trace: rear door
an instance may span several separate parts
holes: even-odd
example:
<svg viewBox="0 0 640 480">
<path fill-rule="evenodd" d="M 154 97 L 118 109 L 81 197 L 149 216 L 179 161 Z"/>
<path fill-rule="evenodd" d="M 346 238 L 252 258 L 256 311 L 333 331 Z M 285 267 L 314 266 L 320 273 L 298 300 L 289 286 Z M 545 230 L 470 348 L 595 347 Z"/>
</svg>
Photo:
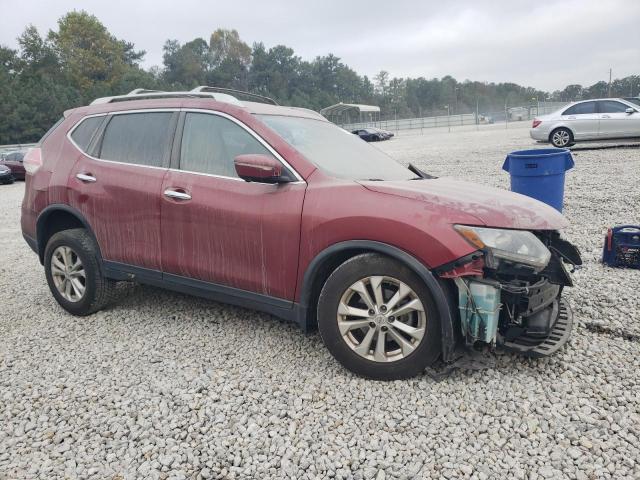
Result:
<svg viewBox="0 0 640 480">
<path fill-rule="evenodd" d="M 293 300 L 297 274 L 302 206 L 306 184 L 273 149 L 242 123 L 225 114 L 207 111 L 187 111 L 182 114 L 174 149 L 175 167 L 169 171 L 162 186 L 162 245 L 163 271 L 165 280 L 184 283 L 187 278 L 287 300 Z M 244 181 L 236 175 L 233 159 L 239 154 L 268 154 L 281 162 L 299 181 L 278 185 Z"/>
<path fill-rule="evenodd" d="M 598 102 L 600 117 L 599 137 L 604 138 L 620 138 L 625 137 L 640 136 L 640 113 L 636 112 L 631 114 L 625 112 L 629 106 L 621 102 L 613 100 L 603 100 Z"/>
<path fill-rule="evenodd" d="M 131 113 L 124 112 L 101 117 L 89 117 L 73 129 L 69 136 L 79 149 L 84 152 L 72 170 L 69 181 L 71 205 L 80 210 L 91 226 L 97 239 L 104 260 L 121 264 L 112 266 L 128 269 L 135 267 L 147 269 L 151 275 L 153 270 L 161 277 L 160 193 L 163 179 L 168 169 L 170 150 L 179 113 L 175 111 L 163 111 L 156 110 Z"/>
<path fill-rule="evenodd" d="M 600 120 L 595 101 L 588 101 L 573 105 L 563 112 L 561 117 L 564 122 L 571 130 L 576 140 L 596 139 L 598 137 L 599 125 Z"/>
</svg>

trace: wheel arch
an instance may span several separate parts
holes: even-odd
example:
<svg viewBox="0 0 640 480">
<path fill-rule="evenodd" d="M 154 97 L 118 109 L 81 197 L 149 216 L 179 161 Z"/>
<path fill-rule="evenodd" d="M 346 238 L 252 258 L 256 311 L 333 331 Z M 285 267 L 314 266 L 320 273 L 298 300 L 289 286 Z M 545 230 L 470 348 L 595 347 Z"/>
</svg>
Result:
<svg viewBox="0 0 640 480">
<path fill-rule="evenodd" d="M 76 228 L 83 228 L 96 240 L 93 230 L 80 211 L 67 205 L 61 204 L 53 204 L 46 207 L 39 215 L 36 222 L 36 239 L 37 251 L 41 264 L 44 264 L 44 254 L 48 241 L 52 235 L 61 231 Z M 98 252 L 101 258 L 100 250 L 98 245 Z"/>
<path fill-rule="evenodd" d="M 422 279 L 433 296 L 440 317 L 441 325 L 442 355 L 444 361 L 452 360 L 455 347 L 454 321 L 456 317 L 456 312 L 450 298 L 451 293 L 446 282 L 438 278 L 422 263 L 406 251 L 385 243 L 366 240 L 352 240 L 342 242 L 329 246 L 318 254 L 309 264 L 304 274 L 299 299 L 298 322 L 305 331 L 314 330 L 317 325 L 317 311 L 315 307 L 321 290 L 330 274 L 342 263 L 352 257 L 364 253 L 379 253 L 396 260 L 408 267 Z"/>
</svg>

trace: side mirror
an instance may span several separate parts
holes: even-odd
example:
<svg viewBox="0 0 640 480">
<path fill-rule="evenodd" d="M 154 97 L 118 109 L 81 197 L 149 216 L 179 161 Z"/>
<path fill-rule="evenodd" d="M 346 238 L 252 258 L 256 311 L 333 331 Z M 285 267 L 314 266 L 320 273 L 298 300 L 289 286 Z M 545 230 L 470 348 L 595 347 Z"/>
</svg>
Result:
<svg viewBox="0 0 640 480">
<path fill-rule="evenodd" d="M 274 183 L 285 183 L 290 182 L 288 178 L 282 176 L 282 164 L 271 156 L 260 154 L 245 154 L 234 157 L 234 163 L 236 171 L 239 177 L 248 182 Z"/>
<path fill-rule="evenodd" d="M 625 113 L 630 114 L 634 113 L 636 110 L 630 107 L 625 110 Z"/>
</svg>

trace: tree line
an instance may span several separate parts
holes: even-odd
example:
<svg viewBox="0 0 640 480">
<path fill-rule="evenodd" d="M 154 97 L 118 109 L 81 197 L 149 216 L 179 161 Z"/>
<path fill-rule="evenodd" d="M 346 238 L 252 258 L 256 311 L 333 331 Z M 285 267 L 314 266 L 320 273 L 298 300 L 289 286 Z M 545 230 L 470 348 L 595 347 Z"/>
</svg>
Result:
<svg viewBox="0 0 640 480">
<path fill-rule="evenodd" d="M 443 112 L 448 106 L 452 114 L 475 111 L 476 107 L 482 112 L 502 110 L 505 105 L 528 105 L 540 101 L 569 101 L 585 98 L 607 97 L 610 84 L 601 81 L 589 87 L 570 85 L 561 91 L 547 92 L 511 83 L 491 83 L 465 80 L 461 82 L 450 76 L 439 78 L 392 78 L 383 70 L 372 79 L 360 75 L 331 53 L 309 61 L 297 56 L 292 48 L 282 45 L 268 47 L 259 41 L 250 46 L 242 40 L 236 30 L 216 29 L 208 39 L 197 38 L 183 44 L 175 40 L 167 40 L 163 47 L 163 66 L 144 69 L 140 65 L 145 53 L 126 40 L 115 38 L 96 17 L 83 11 L 73 11 L 60 18 L 56 28 L 43 36 L 34 26 L 28 26 L 20 36 L 16 50 L 0 45 L 0 144 L 35 142 L 68 109 L 87 104 L 97 97 L 122 94 L 137 88 L 164 90 L 189 90 L 199 85 L 212 85 L 238 89 L 270 96 L 281 104 L 305 107 L 315 110 L 340 102 L 380 105 L 382 117 L 402 118 Z M 640 94 L 640 76 L 634 75 L 611 82 L 611 96 L 631 96 Z"/>
</svg>

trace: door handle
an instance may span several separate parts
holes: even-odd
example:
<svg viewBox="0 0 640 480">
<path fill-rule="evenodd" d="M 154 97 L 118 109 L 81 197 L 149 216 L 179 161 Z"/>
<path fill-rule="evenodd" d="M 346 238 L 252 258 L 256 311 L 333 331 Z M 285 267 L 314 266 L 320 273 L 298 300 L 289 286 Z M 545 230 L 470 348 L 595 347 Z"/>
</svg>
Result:
<svg viewBox="0 0 640 480">
<path fill-rule="evenodd" d="M 94 183 L 98 180 L 92 174 L 88 173 L 78 173 L 77 175 L 76 173 L 76 178 L 83 182 L 88 183 Z"/>
<path fill-rule="evenodd" d="M 606 118 L 604 119 L 612 118 L 608 115 L 602 115 L 601 118 Z"/>
<path fill-rule="evenodd" d="M 167 197 L 179 200 L 191 200 L 191 196 L 189 193 L 175 189 L 166 189 L 163 194 Z"/>
</svg>

